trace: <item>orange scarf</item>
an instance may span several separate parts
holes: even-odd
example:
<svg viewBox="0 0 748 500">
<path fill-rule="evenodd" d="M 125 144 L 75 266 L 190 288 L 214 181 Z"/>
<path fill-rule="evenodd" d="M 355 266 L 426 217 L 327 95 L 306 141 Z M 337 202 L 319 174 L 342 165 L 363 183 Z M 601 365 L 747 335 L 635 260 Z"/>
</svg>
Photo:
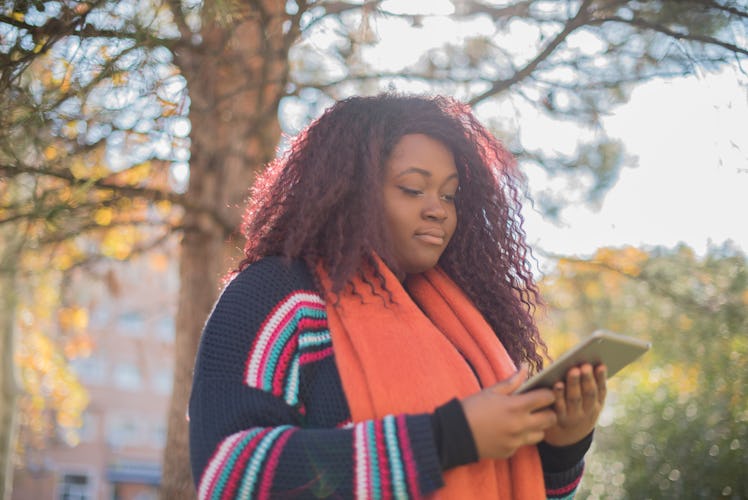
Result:
<svg viewBox="0 0 748 500">
<path fill-rule="evenodd" d="M 481 314 L 453 281 L 439 268 L 408 278 L 409 295 L 391 271 L 379 260 L 379 265 L 393 301 L 385 303 L 389 293 L 378 288 L 375 295 L 370 286 L 358 278 L 354 282 L 358 296 L 347 290 L 332 296 L 328 275 L 322 269 L 318 270 L 326 295 L 328 320 L 337 364 L 353 421 L 358 422 L 402 413 L 413 414 L 429 412 L 454 397 L 461 399 L 510 376 L 516 369 L 505 349 Z M 520 448 L 509 460 L 486 460 L 452 469 L 444 473 L 445 486 L 434 493 L 433 499 L 533 499 L 546 498 L 542 470 L 536 446 Z M 478 375 L 479 383 L 470 365 Z"/>
</svg>

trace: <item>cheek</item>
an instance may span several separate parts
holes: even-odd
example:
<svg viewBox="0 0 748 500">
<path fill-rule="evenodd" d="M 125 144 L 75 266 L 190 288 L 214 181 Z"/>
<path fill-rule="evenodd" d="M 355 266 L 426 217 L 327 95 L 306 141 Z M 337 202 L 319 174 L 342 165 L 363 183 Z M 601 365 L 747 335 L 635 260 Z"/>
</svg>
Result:
<svg viewBox="0 0 748 500">
<path fill-rule="evenodd" d="M 455 207 L 453 206 L 449 212 L 448 223 L 447 221 L 448 227 L 449 238 L 450 240 L 456 231 L 459 221 Z"/>
</svg>

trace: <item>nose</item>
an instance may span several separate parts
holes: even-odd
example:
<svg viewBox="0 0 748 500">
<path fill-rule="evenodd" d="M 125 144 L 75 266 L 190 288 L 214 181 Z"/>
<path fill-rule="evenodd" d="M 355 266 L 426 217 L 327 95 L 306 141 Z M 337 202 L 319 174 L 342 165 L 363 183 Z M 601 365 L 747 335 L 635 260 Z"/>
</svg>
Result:
<svg viewBox="0 0 748 500">
<path fill-rule="evenodd" d="M 424 198 L 425 202 L 422 213 L 423 217 L 428 220 L 439 221 L 439 222 L 443 221 L 447 218 L 448 214 L 443 205 L 443 203 L 439 196 L 426 196 Z"/>
</svg>

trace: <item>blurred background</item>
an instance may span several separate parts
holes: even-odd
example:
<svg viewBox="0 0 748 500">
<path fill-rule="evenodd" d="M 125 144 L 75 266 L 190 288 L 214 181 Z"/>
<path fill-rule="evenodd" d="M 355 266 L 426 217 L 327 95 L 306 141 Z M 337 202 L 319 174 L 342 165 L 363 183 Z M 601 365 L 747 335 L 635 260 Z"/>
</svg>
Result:
<svg viewBox="0 0 748 500">
<path fill-rule="evenodd" d="M 748 274 L 745 251 L 748 246 L 748 3 L 744 0 L 450 0 L 374 1 L 234 0 L 0 1 L 0 491 L 3 499 L 184 499 L 194 497 L 188 461 L 185 413 L 199 331 L 244 243 L 238 229 L 255 174 L 288 145 L 288 140 L 338 98 L 387 91 L 448 94 L 465 101 L 517 157 L 526 178 L 525 226 L 546 303 L 537 318 L 553 357 L 599 327 L 652 341 L 652 351 L 611 380 L 608 398 L 577 498 L 748 498 Z"/>
</svg>

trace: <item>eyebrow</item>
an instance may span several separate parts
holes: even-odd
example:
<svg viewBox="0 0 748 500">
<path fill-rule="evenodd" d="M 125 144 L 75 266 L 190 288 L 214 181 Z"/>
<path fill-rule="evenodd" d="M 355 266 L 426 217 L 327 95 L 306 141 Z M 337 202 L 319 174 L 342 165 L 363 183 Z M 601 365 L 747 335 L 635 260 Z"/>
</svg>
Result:
<svg viewBox="0 0 748 500">
<path fill-rule="evenodd" d="M 416 173 L 428 178 L 432 177 L 432 173 L 429 171 L 421 168 L 415 167 L 410 167 L 395 176 L 397 178 L 413 173 Z M 447 177 L 447 180 L 454 178 L 458 178 L 458 172 L 455 173 Z"/>
</svg>

